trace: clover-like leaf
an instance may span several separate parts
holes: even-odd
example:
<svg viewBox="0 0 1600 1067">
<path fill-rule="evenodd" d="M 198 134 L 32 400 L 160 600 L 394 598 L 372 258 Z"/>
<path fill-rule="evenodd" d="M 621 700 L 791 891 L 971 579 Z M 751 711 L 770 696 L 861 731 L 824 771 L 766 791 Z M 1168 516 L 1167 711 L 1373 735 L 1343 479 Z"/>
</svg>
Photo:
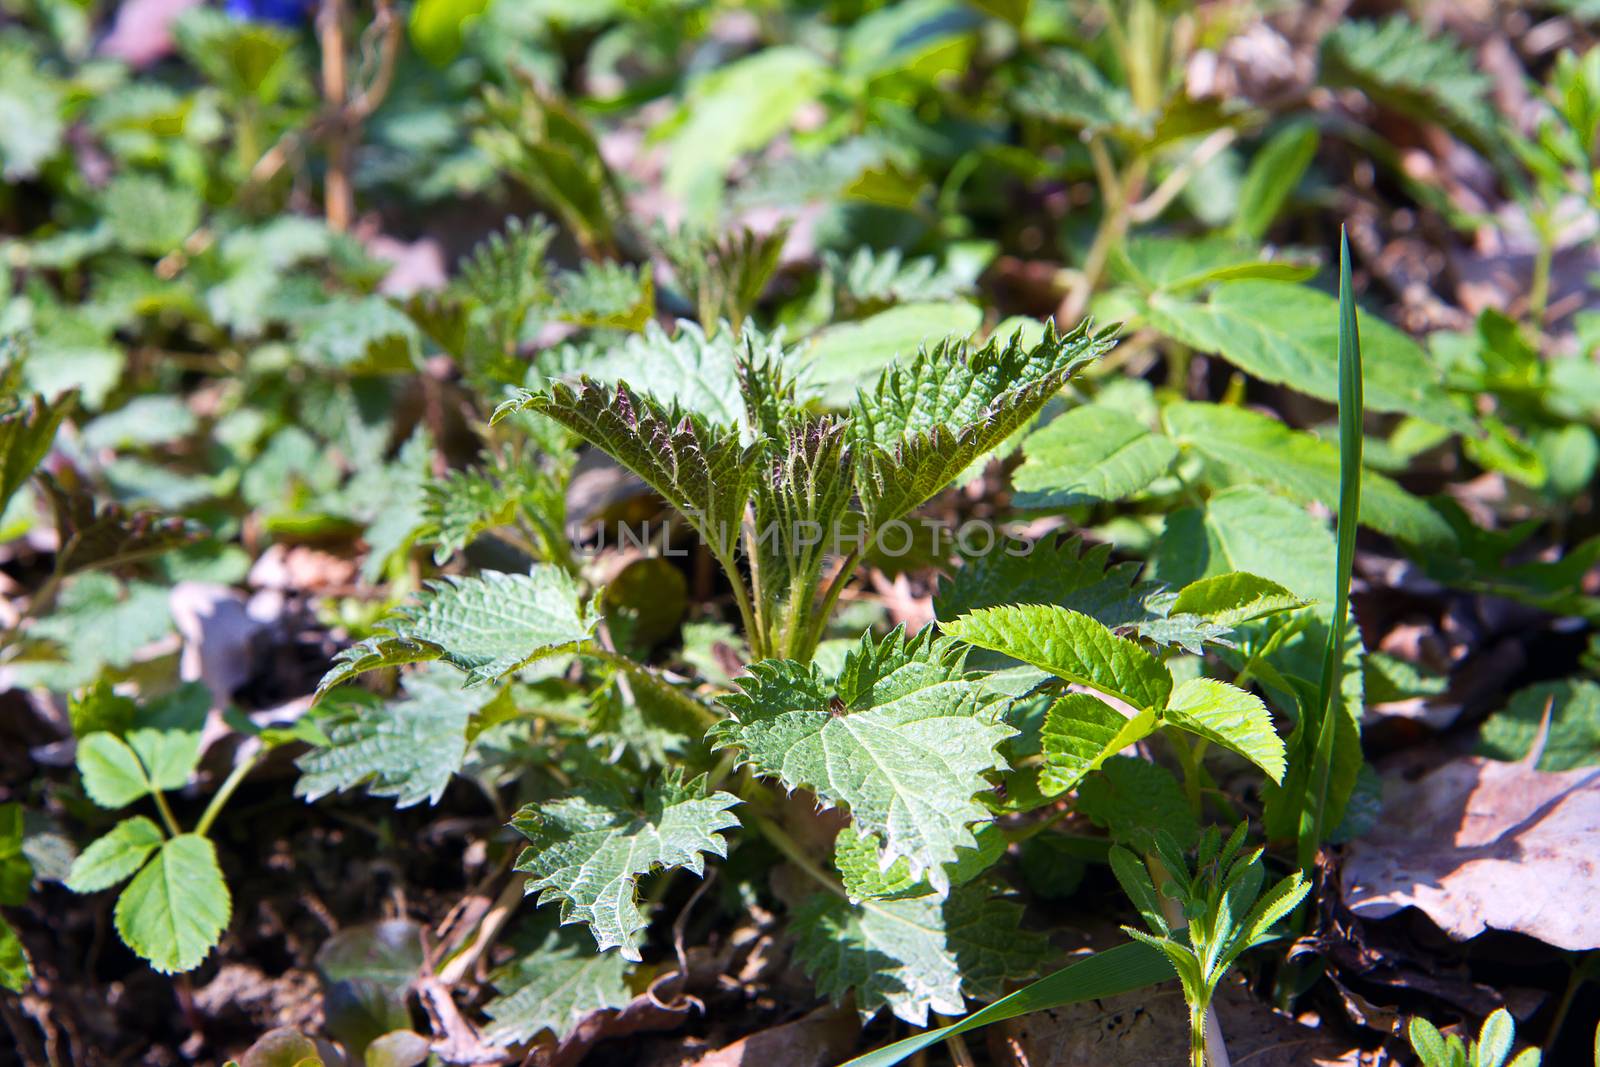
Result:
<svg viewBox="0 0 1600 1067">
<path fill-rule="evenodd" d="M 526 575 L 484 570 L 471 578 L 452 577 L 433 583 L 412 602 L 379 625 L 379 635 L 342 651 L 317 687 L 320 693 L 366 671 L 381 667 L 440 659 L 466 673 L 468 686 L 500 679 L 538 659 L 577 647 L 590 638 L 597 620 L 583 600 L 575 580 L 557 566 L 539 564 Z"/>
<path fill-rule="evenodd" d="M 681 774 L 670 773 L 637 800 L 612 783 L 594 779 L 581 785 L 575 795 L 560 800 L 522 807 L 510 824 L 532 842 L 520 855 L 515 869 L 530 874 L 524 891 L 539 894 L 539 904 L 560 901 L 562 923 L 587 922 L 600 950 L 616 947 L 625 959 L 638 961 L 647 922 L 637 900 L 638 878 L 654 869 L 683 867 L 701 875 L 706 853 L 724 857 L 727 845 L 720 831 L 741 825 L 729 809 L 740 801 L 727 792 L 710 792 L 705 775 L 686 782 Z"/>
<path fill-rule="evenodd" d="M 1331 402 L 1337 402 L 1338 303 L 1335 298 L 1308 286 L 1280 281 L 1250 279 L 1224 283 L 1202 301 L 1166 293 L 1151 296 L 1149 308 L 1152 322 L 1167 335 L 1201 351 L 1218 354 L 1250 375 Z M 1410 414 L 1457 431 L 1468 429 L 1472 420 L 1456 406 L 1442 385 L 1442 376 L 1423 349 L 1405 333 L 1376 319 L 1364 319 L 1361 328 L 1363 348 L 1371 358 L 1364 369 L 1364 401 L 1372 410 Z"/>
<path fill-rule="evenodd" d="M 231 898 L 217 862 L 215 848 L 207 838 L 191 833 L 169 839 L 119 896 L 114 912 L 115 925 L 124 943 L 161 974 L 193 970 L 216 945 L 231 916 Z"/>
<path fill-rule="evenodd" d="M 118 823 L 113 829 L 91 843 L 73 862 L 66 884 L 75 893 L 88 893 L 109 887 L 125 879 L 141 868 L 152 852 L 161 846 L 164 836 L 154 822 L 143 816 L 134 816 Z"/>
<path fill-rule="evenodd" d="M 867 634 L 831 681 L 815 666 L 774 659 L 751 665 L 738 693 L 722 699 L 733 717 L 714 726 L 709 735 L 719 747 L 736 746 L 758 775 L 776 778 L 788 789 L 810 788 L 824 805 L 848 807 L 857 830 L 878 840 L 884 851 L 884 864 L 905 856 L 912 874 L 925 876 L 938 893 L 948 892 L 950 881 L 944 865 L 957 861 L 959 848 L 975 848 L 972 825 L 992 818 L 974 795 L 990 787 L 984 776 L 1005 766 L 996 746 L 1016 731 L 1001 720 L 996 694 L 984 688 L 978 676 L 965 671 L 960 653 L 928 630 L 909 638 L 900 630 L 877 642 Z"/>
<path fill-rule="evenodd" d="M 1333 445 L 1310 434 L 1292 429 L 1270 416 L 1235 407 L 1208 403 L 1178 402 L 1163 410 L 1164 421 L 1171 436 L 1216 464 L 1272 486 L 1302 502 L 1317 501 L 1331 507 L 1337 506 L 1339 491 L 1339 453 Z M 1441 547 L 1454 541 L 1449 526 L 1428 505 L 1383 475 L 1368 471 L 1362 477 L 1361 521 L 1365 525 L 1417 547 Z"/>
<path fill-rule="evenodd" d="M 149 793 L 151 786 L 145 771 L 133 749 L 119 737 L 103 730 L 80 739 L 76 753 L 76 762 L 85 790 L 96 804 L 106 809 L 118 809 Z"/>
</svg>

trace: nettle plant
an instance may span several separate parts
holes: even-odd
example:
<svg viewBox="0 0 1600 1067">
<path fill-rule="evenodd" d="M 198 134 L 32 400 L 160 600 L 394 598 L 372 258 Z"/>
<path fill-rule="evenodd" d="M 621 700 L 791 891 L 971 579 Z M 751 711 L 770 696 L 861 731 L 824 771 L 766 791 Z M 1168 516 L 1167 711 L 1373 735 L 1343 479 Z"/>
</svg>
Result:
<svg viewBox="0 0 1600 1067">
<path fill-rule="evenodd" d="M 916 1023 L 964 1011 L 967 998 L 994 999 L 1048 961 L 1042 940 L 1020 933 L 1022 910 L 997 875 L 1008 848 L 1075 810 L 1124 837 L 1167 823 L 1197 842 L 1204 795 L 1215 786 L 1204 757 L 1220 749 L 1283 781 L 1286 749 L 1263 702 L 1243 688 L 1202 674 L 1200 655 L 1241 625 L 1305 608 L 1306 601 L 1264 578 L 1229 571 L 1171 589 L 1065 535 L 1037 544 L 1004 537 L 967 557 L 939 591 L 936 627 L 831 640 L 841 590 L 917 509 L 1024 428 L 1056 393 L 1115 344 L 1111 331 L 1036 329 L 974 345 L 950 338 L 891 364 L 843 410 L 826 411 L 793 352 L 753 331 L 680 325 L 673 334 L 652 327 L 594 363 L 626 370 L 608 378 L 555 376 L 499 405 L 492 432 L 514 428 L 529 440 L 587 442 L 636 475 L 680 516 L 720 567 L 741 625 L 749 663 L 729 684 L 710 657 L 684 652 L 698 679 L 654 665 L 619 633 L 611 598 L 564 549 L 519 574 L 485 570 L 435 581 L 343 655 L 321 683 L 329 745 L 302 758 L 306 796 L 362 784 L 407 803 L 438 796 L 456 771 L 484 779 L 485 748 L 526 747 L 518 772 L 526 802 L 509 822 L 528 842 L 515 864 L 529 893 L 593 935 L 581 942 L 560 930 L 534 954 L 496 973 L 488 1038 L 506 1044 L 569 1028 L 585 1009 L 626 1000 L 622 961 L 641 961 L 671 872 L 703 873 L 706 859 L 759 836 L 809 876 L 815 891 L 790 915 L 796 957 L 824 994 Z M 848 817 L 828 866 L 798 843 L 783 796 L 801 790 Z M 344 682 L 370 669 L 422 663 L 403 677 L 404 699 L 386 706 Z M 1176 756 L 1185 784 L 1151 762 L 1117 753 L 1159 736 Z M 560 986 L 588 958 L 594 994 L 577 1003 Z"/>
</svg>

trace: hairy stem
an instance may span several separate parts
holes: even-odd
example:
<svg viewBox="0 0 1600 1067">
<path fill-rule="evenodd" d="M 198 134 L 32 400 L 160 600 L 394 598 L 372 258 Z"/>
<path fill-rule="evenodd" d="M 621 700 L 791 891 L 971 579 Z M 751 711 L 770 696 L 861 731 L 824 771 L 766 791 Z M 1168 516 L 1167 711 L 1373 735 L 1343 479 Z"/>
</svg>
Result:
<svg viewBox="0 0 1600 1067">
<path fill-rule="evenodd" d="M 825 871 L 796 841 L 773 820 L 762 814 L 751 812 L 746 814 L 746 822 L 755 828 L 792 863 L 829 892 L 848 900 L 848 894 L 839 880 Z"/>
<path fill-rule="evenodd" d="M 807 627 L 801 644 L 793 651 L 794 657 L 802 662 L 809 662 L 821 641 L 829 618 L 845 585 L 853 575 L 870 543 L 870 538 L 867 546 L 852 550 L 841 562 L 839 568 L 826 587 L 819 608 Z"/>
</svg>

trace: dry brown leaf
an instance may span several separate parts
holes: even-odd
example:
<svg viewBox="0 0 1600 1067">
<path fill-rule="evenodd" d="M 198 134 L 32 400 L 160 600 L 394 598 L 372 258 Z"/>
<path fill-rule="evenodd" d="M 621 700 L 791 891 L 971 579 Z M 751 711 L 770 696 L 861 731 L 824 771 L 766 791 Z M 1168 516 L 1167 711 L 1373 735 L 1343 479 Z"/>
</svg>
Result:
<svg viewBox="0 0 1600 1067">
<path fill-rule="evenodd" d="M 1523 933 L 1573 952 L 1600 947 L 1600 912 L 1573 903 L 1600 898 L 1600 771 L 1592 768 L 1548 774 L 1524 765 L 1471 757 L 1455 760 L 1411 782 L 1391 777 L 1385 781 L 1383 817 L 1375 831 L 1351 844 L 1343 872 L 1347 904 L 1357 916 L 1382 918 L 1414 905 L 1455 938 L 1466 940 L 1490 928 Z"/>
<path fill-rule="evenodd" d="M 828 1005 L 794 1021 L 754 1033 L 692 1061 L 692 1067 L 827 1067 L 849 1057 L 860 1030 L 859 1014 Z"/>
</svg>

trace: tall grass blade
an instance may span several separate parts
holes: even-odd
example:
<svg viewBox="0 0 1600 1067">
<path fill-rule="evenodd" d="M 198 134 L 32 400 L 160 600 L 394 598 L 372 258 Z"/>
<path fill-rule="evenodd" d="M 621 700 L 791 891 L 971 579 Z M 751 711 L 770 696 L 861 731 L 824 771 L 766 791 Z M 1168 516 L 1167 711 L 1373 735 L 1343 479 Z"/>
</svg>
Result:
<svg viewBox="0 0 1600 1067">
<path fill-rule="evenodd" d="M 1317 727 L 1311 772 L 1312 792 L 1308 809 L 1302 809 L 1298 853 L 1299 864 L 1308 876 L 1324 834 L 1333 759 L 1337 709 L 1334 702 L 1339 700 L 1350 587 L 1360 506 L 1364 409 L 1359 331 L 1351 281 L 1348 237 L 1341 227 L 1339 286 L 1339 405 L 1340 491 L 1336 539 L 1336 580 L 1332 615 L 1315 710 Z"/>
<path fill-rule="evenodd" d="M 843 1067 L 893 1067 L 919 1051 L 952 1036 L 1029 1013 L 1128 992 L 1175 978 L 1173 967 L 1158 949 L 1136 942 L 1129 942 L 1093 955 L 1060 970 L 1009 995 L 951 1025 L 914 1035 L 848 1061 Z"/>
</svg>

